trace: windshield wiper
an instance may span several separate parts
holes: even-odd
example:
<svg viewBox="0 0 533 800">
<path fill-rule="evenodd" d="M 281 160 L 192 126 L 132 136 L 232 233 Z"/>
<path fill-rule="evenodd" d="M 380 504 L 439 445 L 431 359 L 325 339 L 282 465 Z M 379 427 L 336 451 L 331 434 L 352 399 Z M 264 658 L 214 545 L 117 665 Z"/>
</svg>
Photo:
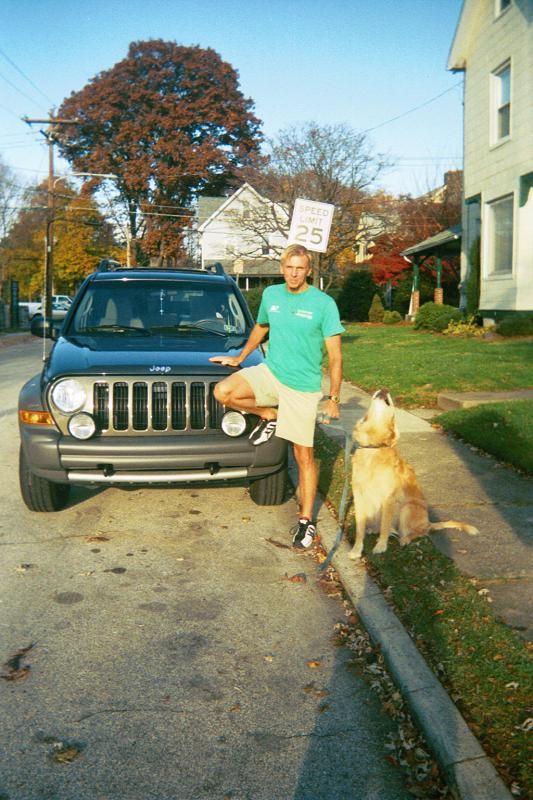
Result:
<svg viewBox="0 0 533 800">
<path fill-rule="evenodd" d="M 222 331 L 218 331 L 193 322 L 189 322 L 185 323 L 180 323 L 174 326 L 174 330 L 197 330 L 206 333 L 224 337 L 228 336 L 227 332 Z"/>
<path fill-rule="evenodd" d="M 125 333 L 133 332 L 136 333 L 140 333 L 144 335 L 150 335 L 150 331 L 144 328 L 134 326 L 130 326 L 118 324 L 108 324 L 96 326 L 88 327 L 83 330 L 78 332 L 79 334 L 84 333 L 112 332 Z"/>
</svg>

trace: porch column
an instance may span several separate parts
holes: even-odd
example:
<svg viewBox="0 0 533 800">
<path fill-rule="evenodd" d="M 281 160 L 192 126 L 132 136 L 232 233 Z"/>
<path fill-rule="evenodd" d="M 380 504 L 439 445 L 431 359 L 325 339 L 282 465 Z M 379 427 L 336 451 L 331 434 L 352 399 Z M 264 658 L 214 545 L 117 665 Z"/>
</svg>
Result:
<svg viewBox="0 0 533 800">
<path fill-rule="evenodd" d="M 442 261 L 439 255 L 436 259 L 436 287 L 434 291 L 434 300 L 435 304 L 443 304 L 443 291 L 441 283 L 442 271 Z"/>
<path fill-rule="evenodd" d="M 420 306 L 420 290 L 419 292 L 420 276 L 419 263 L 416 255 L 413 260 L 413 281 L 409 314 L 409 316 L 415 316 Z"/>
</svg>

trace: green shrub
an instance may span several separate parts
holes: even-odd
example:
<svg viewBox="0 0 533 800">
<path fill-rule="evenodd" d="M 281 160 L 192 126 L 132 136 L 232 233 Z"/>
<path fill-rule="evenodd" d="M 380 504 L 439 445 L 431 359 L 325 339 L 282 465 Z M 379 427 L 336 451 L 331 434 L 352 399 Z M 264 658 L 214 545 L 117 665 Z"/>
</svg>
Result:
<svg viewBox="0 0 533 800">
<path fill-rule="evenodd" d="M 396 324 L 402 321 L 402 316 L 399 312 L 394 310 L 395 311 L 385 311 L 383 317 L 383 323 L 387 325 Z"/>
<path fill-rule="evenodd" d="M 458 321 L 462 319 L 462 315 L 459 309 L 443 304 L 436 304 L 433 302 L 428 302 L 421 306 L 416 315 L 414 326 L 417 329 L 426 329 L 441 332 L 446 329 L 451 321 Z"/>
<path fill-rule="evenodd" d="M 383 318 L 385 310 L 380 296 L 376 293 L 373 298 L 369 311 L 368 316 L 368 321 L 375 323 L 379 323 L 383 322 Z"/>
<path fill-rule="evenodd" d="M 392 309 L 398 311 L 403 318 L 408 312 L 410 304 L 412 288 L 412 275 L 410 274 L 403 279 L 393 288 L 392 297 Z M 434 295 L 434 281 L 425 274 L 421 274 L 420 279 L 420 303 L 422 304 L 432 300 Z"/>
<path fill-rule="evenodd" d="M 254 287 L 243 293 L 244 296 L 254 320 L 256 321 L 259 308 L 264 287 Z"/>
<path fill-rule="evenodd" d="M 518 316 L 510 315 L 503 318 L 501 322 L 497 325 L 497 333 L 503 336 L 522 336 L 533 335 L 533 315 Z"/>
<path fill-rule="evenodd" d="M 442 331 L 444 335 L 470 337 L 481 337 L 491 329 L 485 328 L 478 324 L 476 320 L 476 315 L 472 315 L 464 320 L 451 320 L 446 329 Z"/>
<path fill-rule="evenodd" d="M 478 236 L 472 243 L 469 253 L 469 267 L 467 275 L 466 294 L 467 313 L 474 314 L 479 310 L 480 284 L 480 237 Z"/>
<path fill-rule="evenodd" d="M 339 309 L 342 318 L 349 321 L 366 322 L 368 319 L 368 314 L 373 297 L 377 290 L 377 286 L 374 283 L 368 270 L 358 269 L 354 269 L 348 274 L 343 283 L 337 302 Z"/>
</svg>

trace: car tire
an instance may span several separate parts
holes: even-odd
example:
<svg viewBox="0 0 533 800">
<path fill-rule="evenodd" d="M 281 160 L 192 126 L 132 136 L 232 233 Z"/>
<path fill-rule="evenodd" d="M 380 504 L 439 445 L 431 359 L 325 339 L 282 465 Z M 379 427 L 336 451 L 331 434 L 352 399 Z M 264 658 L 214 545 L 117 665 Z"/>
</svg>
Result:
<svg viewBox="0 0 533 800">
<path fill-rule="evenodd" d="M 251 497 L 255 504 L 262 506 L 275 505 L 279 505 L 284 502 L 286 495 L 286 489 L 288 473 L 287 469 L 283 468 L 282 470 L 251 482 L 249 490 Z"/>
<path fill-rule="evenodd" d="M 21 494 L 25 504 L 31 511 L 40 512 L 48 512 L 57 511 L 63 508 L 67 503 L 71 487 L 67 484 L 55 483 L 35 475 L 29 468 L 22 448 L 21 446 L 19 456 L 19 481 Z"/>
</svg>

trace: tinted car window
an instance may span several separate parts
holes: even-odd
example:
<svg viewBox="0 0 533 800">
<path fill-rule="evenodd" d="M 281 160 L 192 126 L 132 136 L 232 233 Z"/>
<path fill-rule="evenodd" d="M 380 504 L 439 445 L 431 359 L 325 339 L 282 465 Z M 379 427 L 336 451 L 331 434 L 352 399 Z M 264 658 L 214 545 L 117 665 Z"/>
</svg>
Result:
<svg viewBox="0 0 533 800">
<path fill-rule="evenodd" d="M 158 334 L 196 328 L 231 335 L 243 335 L 246 331 L 246 317 L 236 295 L 228 285 L 205 284 L 207 282 L 183 281 L 167 282 L 163 284 L 159 281 L 111 281 L 94 281 L 87 289 L 71 323 L 69 333 L 79 334 L 111 331 L 115 328 L 137 328 Z"/>
</svg>

